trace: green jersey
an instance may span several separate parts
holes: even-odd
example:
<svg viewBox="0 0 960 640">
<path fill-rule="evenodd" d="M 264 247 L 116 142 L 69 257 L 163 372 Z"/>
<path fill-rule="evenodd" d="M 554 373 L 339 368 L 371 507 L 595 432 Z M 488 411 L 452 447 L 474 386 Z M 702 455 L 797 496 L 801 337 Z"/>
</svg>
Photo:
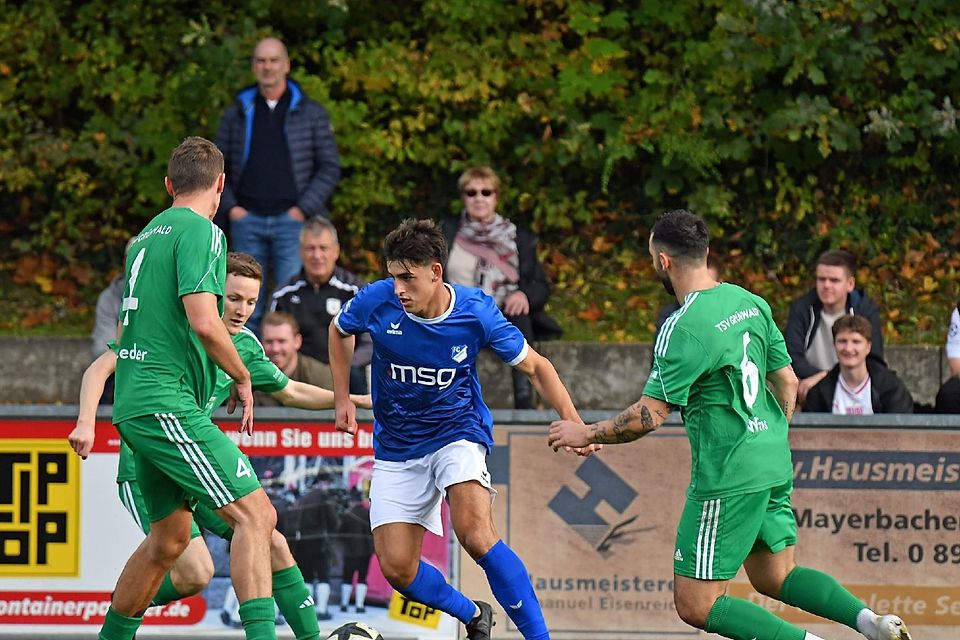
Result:
<svg viewBox="0 0 960 640">
<path fill-rule="evenodd" d="M 245 327 L 231 338 L 241 358 L 251 375 L 252 385 L 255 390 L 271 393 L 284 389 L 289 381 L 288 377 L 271 361 L 267 357 L 260 342 L 250 330 Z M 233 380 L 221 369 L 217 368 L 215 389 L 203 406 L 204 412 L 209 416 L 229 396 Z M 118 482 L 135 480 L 136 474 L 132 451 L 121 441 L 117 478 Z M 204 385 L 198 384 L 193 371 L 189 369 L 186 373 L 187 385 L 200 391 Z M 111 342 L 111 346 L 116 351 L 115 346 Z"/>
<path fill-rule="evenodd" d="M 251 376 L 252 386 L 254 390 L 272 393 L 284 389 L 290 380 L 265 354 L 263 347 L 253 332 L 244 326 L 239 333 L 235 334 L 232 338 L 239 354 Z M 215 390 L 204 405 L 204 411 L 209 415 L 229 397 L 233 381 L 222 369 L 218 369 L 217 380 Z"/>
<path fill-rule="evenodd" d="M 135 239 L 129 251 L 126 266 L 126 281 L 120 312 L 121 336 L 117 347 L 116 394 L 113 417 L 114 424 L 140 416 L 199 408 L 198 398 L 209 397 L 215 383 L 216 366 L 203 349 L 187 318 L 181 297 L 189 294 L 207 292 L 217 296 L 221 311 L 226 267 L 226 244 L 223 233 L 213 222 L 186 208 L 170 208 L 156 216 Z M 186 381 L 187 369 L 195 366 L 208 393 L 196 394 Z"/>
<path fill-rule="evenodd" d="M 791 455 L 787 437 L 788 425 L 781 407 L 765 382 L 767 374 L 790 364 L 783 337 L 773 320 L 769 305 L 761 298 L 735 285 L 721 284 L 713 289 L 688 293 L 683 304 L 663 325 L 654 346 L 654 363 L 643 393 L 680 408 L 692 452 L 691 480 L 687 493 L 690 498 L 706 499 L 753 492 L 780 485 L 792 477 Z"/>
</svg>

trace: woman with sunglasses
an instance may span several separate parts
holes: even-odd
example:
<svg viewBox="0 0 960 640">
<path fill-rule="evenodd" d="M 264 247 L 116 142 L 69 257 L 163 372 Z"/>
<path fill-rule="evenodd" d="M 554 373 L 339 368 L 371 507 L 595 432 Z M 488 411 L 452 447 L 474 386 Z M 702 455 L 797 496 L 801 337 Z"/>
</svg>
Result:
<svg viewBox="0 0 960 640">
<path fill-rule="evenodd" d="M 489 167 L 478 166 L 467 169 L 457 181 L 464 208 L 459 216 L 446 219 L 440 224 L 449 247 L 449 256 L 444 273 L 445 279 L 452 283 L 480 288 L 494 299 L 506 318 L 522 332 L 528 343 L 559 337 L 563 330 L 543 310 L 551 291 L 544 270 L 537 256 L 537 236 L 529 229 L 515 224 L 497 212 L 501 186 L 498 175 Z M 514 406 L 518 409 L 534 409 L 532 386 L 528 377 L 513 370 Z"/>
</svg>

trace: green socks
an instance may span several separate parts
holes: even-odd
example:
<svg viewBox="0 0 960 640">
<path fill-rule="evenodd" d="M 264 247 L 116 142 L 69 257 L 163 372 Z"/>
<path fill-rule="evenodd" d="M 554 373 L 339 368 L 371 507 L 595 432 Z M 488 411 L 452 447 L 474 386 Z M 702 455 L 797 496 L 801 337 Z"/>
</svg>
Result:
<svg viewBox="0 0 960 640">
<path fill-rule="evenodd" d="M 715 633 L 736 640 L 754 640 L 761 638 L 768 640 L 804 640 L 806 635 L 805 631 L 775 616 L 765 609 L 748 601 L 721 595 L 715 602 L 708 615 L 705 626 L 706 632 Z"/>
<path fill-rule="evenodd" d="M 131 640 L 140 626 L 143 617 L 128 617 L 118 613 L 110 606 L 107 613 L 102 627 L 98 636 L 98 640 Z"/>
<path fill-rule="evenodd" d="M 246 640 L 276 640 L 274 600 L 268 597 L 250 599 L 240 604 L 239 609 L 239 616 L 243 626 Z"/>
<path fill-rule="evenodd" d="M 184 597 L 175 587 L 172 581 L 170 572 L 167 572 L 164 576 L 163 580 L 157 592 L 151 602 L 151 606 L 155 606 L 164 605 L 180 599 Z"/>
<path fill-rule="evenodd" d="M 860 611 L 866 608 L 865 604 L 850 593 L 831 576 L 809 568 L 798 566 L 786 577 L 781 588 L 780 600 L 808 612 L 841 623 L 857 631 L 857 617 Z"/>
<path fill-rule="evenodd" d="M 294 565 L 277 571 L 272 574 L 273 597 L 281 613 L 293 631 L 297 640 L 319 640 L 319 627 L 313 598 L 305 583 L 304 579 L 298 565 Z"/>
</svg>

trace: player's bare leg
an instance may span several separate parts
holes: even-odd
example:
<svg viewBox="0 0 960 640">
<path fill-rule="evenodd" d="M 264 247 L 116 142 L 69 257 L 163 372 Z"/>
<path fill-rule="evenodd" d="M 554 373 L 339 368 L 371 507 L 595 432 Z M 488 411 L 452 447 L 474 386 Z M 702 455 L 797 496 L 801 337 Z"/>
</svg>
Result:
<svg viewBox="0 0 960 640">
<path fill-rule="evenodd" d="M 527 569 L 517 554 L 501 540 L 495 528 L 492 516 L 492 499 L 490 490 L 476 480 L 450 485 L 447 489 L 454 529 L 462 546 L 485 572 L 492 591 L 497 600 L 527 640 L 547 640 L 549 636 L 540 605 L 532 586 Z"/>
<path fill-rule="evenodd" d="M 170 570 L 171 582 L 181 597 L 185 598 L 200 593 L 212 579 L 214 572 L 213 561 L 202 535 L 191 539 L 185 550 L 177 559 Z"/>
<path fill-rule="evenodd" d="M 248 494 L 216 511 L 235 530 L 231 546 L 231 575 L 238 598 L 241 603 L 252 598 L 271 597 L 271 568 L 269 551 L 271 536 L 276 524 L 276 512 L 264 491 L 260 489 Z"/>
<path fill-rule="evenodd" d="M 112 609 L 126 616 L 133 616 L 140 613 L 148 607 L 166 573 L 189 544 L 192 515 L 184 504 L 164 519 L 151 523 L 150 532 L 128 560 L 118 581 L 112 602 Z"/>
<path fill-rule="evenodd" d="M 263 489 L 259 488 L 215 512 L 234 529 L 231 547 L 231 575 L 240 606 L 239 613 L 247 640 L 276 640 L 274 605 L 272 594 L 271 558 L 269 553 L 271 536 L 276 524 L 276 512 Z"/>
</svg>

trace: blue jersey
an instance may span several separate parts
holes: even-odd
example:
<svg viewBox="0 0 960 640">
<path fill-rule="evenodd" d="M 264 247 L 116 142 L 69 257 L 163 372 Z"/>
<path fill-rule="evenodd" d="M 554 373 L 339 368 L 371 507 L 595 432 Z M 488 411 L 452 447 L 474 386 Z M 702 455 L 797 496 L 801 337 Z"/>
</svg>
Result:
<svg viewBox="0 0 960 640">
<path fill-rule="evenodd" d="M 377 460 L 404 461 L 424 456 L 462 438 L 492 448 L 492 417 L 482 398 L 475 360 L 482 348 L 489 347 L 509 365 L 514 366 L 526 358 L 528 347 L 521 332 L 502 315 L 492 298 L 477 289 L 458 285 L 446 285 L 453 295 L 449 308 L 438 318 L 425 319 L 406 312 L 394 292 L 393 278 L 368 285 L 343 307 L 333 322 L 342 334 L 370 333 L 373 341 L 372 392 L 374 419 L 374 450 Z"/>
</svg>

